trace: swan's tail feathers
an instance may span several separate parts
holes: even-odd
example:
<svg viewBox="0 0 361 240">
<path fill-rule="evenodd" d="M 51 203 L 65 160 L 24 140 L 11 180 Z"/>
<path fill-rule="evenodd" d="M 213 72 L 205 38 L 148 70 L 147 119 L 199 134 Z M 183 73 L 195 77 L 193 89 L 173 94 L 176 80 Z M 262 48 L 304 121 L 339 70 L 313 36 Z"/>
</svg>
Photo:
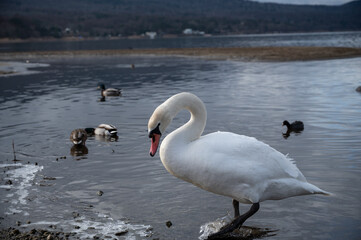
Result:
<svg viewBox="0 0 361 240">
<path fill-rule="evenodd" d="M 327 196 L 333 196 L 333 194 L 329 192 L 321 190 L 321 191 L 314 192 L 314 194 L 319 194 Z"/>
<path fill-rule="evenodd" d="M 323 190 L 312 184 L 308 183 L 309 185 L 309 191 L 313 194 L 319 194 L 327 196 L 332 196 L 333 194 L 329 192 Z"/>
</svg>

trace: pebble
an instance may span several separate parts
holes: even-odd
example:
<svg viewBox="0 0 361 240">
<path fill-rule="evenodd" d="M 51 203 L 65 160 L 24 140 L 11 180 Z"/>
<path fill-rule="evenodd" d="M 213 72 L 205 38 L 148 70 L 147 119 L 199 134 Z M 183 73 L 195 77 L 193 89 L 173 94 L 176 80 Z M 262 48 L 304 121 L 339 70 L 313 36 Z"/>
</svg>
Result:
<svg viewBox="0 0 361 240">
<path fill-rule="evenodd" d="M 115 236 L 121 236 L 126 234 L 127 232 L 128 234 L 128 230 L 125 230 L 115 233 Z"/>
<path fill-rule="evenodd" d="M 171 221 L 167 221 L 166 224 L 167 227 L 169 228 L 173 225 Z"/>
<path fill-rule="evenodd" d="M 76 218 L 80 216 L 80 214 L 76 212 L 73 212 L 72 214 L 74 219 L 75 218 Z"/>
<path fill-rule="evenodd" d="M 12 234 L 15 235 L 19 235 L 20 233 L 21 232 L 17 229 L 13 230 Z"/>
</svg>

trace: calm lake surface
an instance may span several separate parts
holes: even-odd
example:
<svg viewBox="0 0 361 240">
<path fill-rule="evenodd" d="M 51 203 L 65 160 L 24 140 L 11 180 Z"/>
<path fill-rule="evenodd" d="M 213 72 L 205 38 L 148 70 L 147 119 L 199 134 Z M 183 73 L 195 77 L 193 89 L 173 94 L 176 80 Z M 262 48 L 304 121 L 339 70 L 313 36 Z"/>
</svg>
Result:
<svg viewBox="0 0 361 240">
<path fill-rule="evenodd" d="M 262 202 L 259 212 L 247 221 L 244 225 L 276 231 L 268 239 L 360 239 L 361 233 L 361 94 L 354 90 L 361 84 L 361 58 L 320 61 L 270 63 L 262 62 L 221 61 L 176 57 L 112 57 L 46 58 L 32 59 L 34 72 L 24 75 L 0 77 L 0 228 L 16 226 L 16 220 L 21 222 L 20 229 L 46 228 L 58 231 L 77 232 L 76 236 L 82 239 L 97 236 L 124 239 L 199 239 L 201 226 L 232 213 L 231 199 L 204 191 L 169 174 L 162 165 L 158 153 L 153 159 L 149 155 L 150 141 L 147 135 L 147 122 L 154 109 L 171 95 L 185 91 L 198 95 L 205 103 L 208 113 L 208 119 L 204 134 L 216 131 L 228 131 L 255 137 L 294 159 L 308 181 L 335 195 L 328 197 L 316 195 L 290 198 L 284 200 Z M 94 127 L 101 123 L 117 125 L 119 138 L 115 141 L 92 137 L 88 139 L 83 152 L 74 152 L 69 137 L 71 131 L 77 128 Z M 286 140 L 281 133 L 286 131 L 281 125 L 284 119 L 292 121 L 303 120 L 306 129 L 299 135 L 291 134 Z M 123 96 L 110 98 L 100 103 L 100 93 L 96 88 L 99 81 L 107 87 L 123 88 Z M 186 112 L 181 112 L 174 120 L 166 134 L 187 121 L 190 115 Z M 13 162 L 13 140 L 18 162 Z M 247 211 L 250 205 L 241 205 L 241 211 Z M 114 233 L 128 231 L 125 235 L 116 237 Z M 165 225 L 168 220 L 174 224 L 169 228 Z"/>
<path fill-rule="evenodd" d="M 122 39 L 108 40 L 104 39 L 94 40 L 83 40 L 79 37 L 79 41 L 52 41 L 30 42 L 4 43 L 0 43 L 0 52 L 47 51 L 56 50 L 60 51 L 71 50 L 127 49 L 166 48 L 179 48 L 202 47 L 249 47 L 272 46 L 317 46 L 340 47 L 352 47 L 361 48 L 361 32 L 334 32 L 332 33 L 326 32 L 324 33 L 298 33 L 276 34 L 255 34 L 241 35 L 219 36 L 202 37 L 202 36 L 172 38 L 140 39 Z"/>
</svg>

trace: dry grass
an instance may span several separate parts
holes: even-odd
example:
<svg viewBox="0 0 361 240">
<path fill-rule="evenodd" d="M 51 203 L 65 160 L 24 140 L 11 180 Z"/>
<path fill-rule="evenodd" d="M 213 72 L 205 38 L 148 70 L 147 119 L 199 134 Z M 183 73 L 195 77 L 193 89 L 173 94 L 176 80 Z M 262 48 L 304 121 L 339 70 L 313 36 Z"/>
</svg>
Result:
<svg viewBox="0 0 361 240">
<path fill-rule="evenodd" d="M 80 56 L 95 56 L 140 55 L 147 55 L 168 56 L 172 55 L 181 56 L 185 56 L 202 57 L 214 59 L 250 60 L 263 61 L 297 61 L 320 60 L 357 57 L 361 57 L 361 48 L 331 47 L 251 47 L 247 48 L 180 48 L 170 49 L 166 48 L 162 49 L 129 49 L 107 50 L 89 50 L 67 51 L 47 51 L 31 52 L 9 53 L 0 53 L 0 58 L 19 57 L 54 57 L 59 56 L 64 57 L 69 56 L 73 57 Z"/>
</svg>

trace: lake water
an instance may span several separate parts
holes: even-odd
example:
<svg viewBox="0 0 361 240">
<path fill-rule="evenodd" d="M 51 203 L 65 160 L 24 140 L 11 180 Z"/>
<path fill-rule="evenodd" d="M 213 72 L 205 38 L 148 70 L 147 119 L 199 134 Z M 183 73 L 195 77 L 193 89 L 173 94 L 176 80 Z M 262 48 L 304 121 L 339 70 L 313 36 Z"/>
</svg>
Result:
<svg viewBox="0 0 361 240">
<path fill-rule="evenodd" d="M 19 229 L 46 228 L 58 231 L 77 232 L 76 236 L 82 239 L 97 236 L 124 239 L 198 239 L 200 228 L 207 223 L 214 222 L 232 212 L 231 199 L 204 191 L 172 176 L 163 168 L 158 153 L 153 159 L 149 155 L 150 140 L 147 135 L 147 122 L 154 109 L 171 95 L 184 91 L 189 91 L 199 96 L 207 106 L 208 118 L 205 134 L 216 131 L 228 131 L 255 137 L 294 159 L 308 181 L 335 195 L 328 197 L 316 195 L 290 198 L 284 200 L 262 202 L 259 211 L 244 225 L 275 231 L 268 239 L 359 239 L 361 235 L 361 136 L 361 94 L 354 90 L 361 84 L 361 58 L 320 61 L 270 63 L 262 62 L 224 61 L 177 57 L 90 57 L 45 59 L 32 59 L 33 67 L 26 75 L 0 77 L 0 200 L 0 228 L 16 226 L 16 220 L 21 222 Z M 68 136 L 74 128 L 93 127 L 101 123 L 109 123 L 117 126 L 119 138 L 115 141 L 92 137 L 86 141 L 87 150 L 74 152 Z M 286 131 L 281 125 L 284 119 L 304 121 L 305 129 L 301 134 L 291 134 L 286 140 L 281 133 Z M 99 102 L 100 92 L 96 89 L 98 82 L 103 82 L 108 87 L 123 88 L 123 95 Z M 168 133 L 188 120 L 189 114 L 182 111 L 168 129 Z M 13 141 L 18 162 L 13 162 Z M 114 234 L 122 231 L 129 231 L 118 238 Z M 248 211 L 249 205 L 241 205 L 241 211 Z M 165 225 L 168 220 L 174 224 L 169 228 Z"/>
</svg>

